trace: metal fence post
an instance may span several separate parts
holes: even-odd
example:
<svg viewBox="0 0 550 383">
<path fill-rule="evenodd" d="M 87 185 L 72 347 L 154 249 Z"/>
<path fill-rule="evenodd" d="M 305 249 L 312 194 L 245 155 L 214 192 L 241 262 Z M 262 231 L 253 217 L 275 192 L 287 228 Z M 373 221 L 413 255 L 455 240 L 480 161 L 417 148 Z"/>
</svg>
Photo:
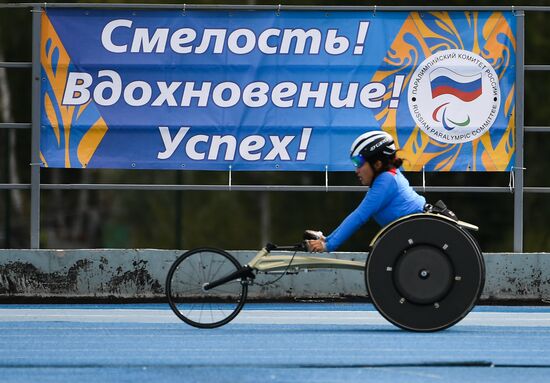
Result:
<svg viewBox="0 0 550 383">
<path fill-rule="evenodd" d="M 525 14 L 523 10 L 519 10 L 514 13 L 516 17 L 516 30 L 517 40 L 516 63 L 516 80 L 515 99 L 516 97 L 515 108 L 516 112 L 515 119 L 515 124 L 516 128 L 515 135 L 516 146 L 515 151 L 515 164 L 513 169 L 515 181 L 514 194 L 514 239 L 513 248 L 514 252 L 523 252 L 523 229 L 524 207 L 524 108 L 524 40 Z"/>
<path fill-rule="evenodd" d="M 41 15 L 43 10 L 39 5 L 32 8 L 32 23 L 33 27 L 32 36 L 32 129 L 31 152 L 31 194 L 30 239 L 30 247 L 34 249 L 40 248 L 40 151 L 40 103 L 41 81 L 40 45 L 41 31 Z"/>
</svg>

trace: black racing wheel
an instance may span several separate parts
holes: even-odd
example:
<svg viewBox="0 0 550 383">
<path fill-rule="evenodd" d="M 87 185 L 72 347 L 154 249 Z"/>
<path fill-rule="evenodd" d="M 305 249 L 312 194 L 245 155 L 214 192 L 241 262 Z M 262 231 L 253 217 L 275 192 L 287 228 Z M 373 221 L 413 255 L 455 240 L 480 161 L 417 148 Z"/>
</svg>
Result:
<svg viewBox="0 0 550 383">
<path fill-rule="evenodd" d="M 483 289 L 485 277 L 484 263 L 481 251 L 475 239 L 455 222 L 434 214 L 422 214 L 409 217 L 389 225 L 377 238 L 367 259 L 365 276 L 368 292 L 376 309 L 390 322 L 401 328 L 414 331 L 438 331 L 456 324 L 472 310 Z"/>
<path fill-rule="evenodd" d="M 195 327 L 204 328 L 215 328 L 223 325 L 235 318 L 242 308 L 246 299 L 248 288 L 246 281 L 238 277 L 232 278 L 231 275 L 238 275 L 243 269 L 235 258 L 223 250 L 210 248 L 200 248 L 188 251 L 179 257 L 171 267 L 168 273 L 166 283 L 166 294 L 171 308 L 178 317 L 185 322 Z M 224 279 L 230 279 L 225 282 L 212 288 L 207 287 L 210 283 Z"/>
</svg>

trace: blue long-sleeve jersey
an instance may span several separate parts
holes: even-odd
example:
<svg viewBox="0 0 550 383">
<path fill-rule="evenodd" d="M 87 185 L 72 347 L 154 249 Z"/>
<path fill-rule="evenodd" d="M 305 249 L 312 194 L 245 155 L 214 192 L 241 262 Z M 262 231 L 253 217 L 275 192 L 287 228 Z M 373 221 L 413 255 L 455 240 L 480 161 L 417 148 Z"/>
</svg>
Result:
<svg viewBox="0 0 550 383">
<path fill-rule="evenodd" d="M 372 217 L 380 226 L 384 226 L 393 221 L 405 215 L 422 212 L 426 203 L 425 198 L 419 195 L 410 187 L 409 183 L 399 170 L 392 169 L 381 174 L 376 177 L 373 182 L 370 189 L 358 207 L 350 214 L 343 221 L 326 239 L 326 247 L 327 251 L 334 251 L 364 224 Z"/>
</svg>

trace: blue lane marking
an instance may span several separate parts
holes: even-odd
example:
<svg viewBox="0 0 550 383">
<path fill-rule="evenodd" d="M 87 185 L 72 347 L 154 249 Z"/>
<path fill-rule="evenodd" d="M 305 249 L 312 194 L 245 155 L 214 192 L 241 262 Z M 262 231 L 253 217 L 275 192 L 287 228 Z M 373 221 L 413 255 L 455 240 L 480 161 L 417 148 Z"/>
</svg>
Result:
<svg viewBox="0 0 550 383">
<path fill-rule="evenodd" d="M 0 348 L 0 367 L 21 366 L 68 366 L 93 368 L 130 366 L 207 366 L 296 367 L 305 366 L 346 367 L 418 364 L 482 364 L 490 364 L 510 366 L 550 366 L 550 328 L 484 327 L 455 327 L 442 332 L 425 334 L 408 332 L 388 326 L 290 325 L 231 325 L 213 330 L 199 330 L 182 324 L 90 323 L 52 323 L 12 322 L 0 324 L 3 333 Z"/>
<path fill-rule="evenodd" d="M 481 367 L 440 367 L 362 368 L 260 368 L 251 366 L 245 367 L 214 367 L 209 368 L 199 367 L 192 368 L 175 366 L 165 367 L 136 366 L 127 368 L 107 367 L 86 369 L 78 368 L 20 368 L 0 369 L 0 373 L 6 382 L 15 383 L 39 382 L 44 383 L 67 383 L 96 382 L 100 383 L 139 382 L 171 383 L 176 382 L 207 383 L 217 382 L 226 383 L 290 382 L 311 383 L 327 382 L 358 383 L 372 382 L 381 383 L 413 383 L 442 382 L 449 383 L 484 382 L 513 383 L 517 382 L 548 383 L 548 369 L 534 368 L 513 368 L 500 369 Z"/>
</svg>

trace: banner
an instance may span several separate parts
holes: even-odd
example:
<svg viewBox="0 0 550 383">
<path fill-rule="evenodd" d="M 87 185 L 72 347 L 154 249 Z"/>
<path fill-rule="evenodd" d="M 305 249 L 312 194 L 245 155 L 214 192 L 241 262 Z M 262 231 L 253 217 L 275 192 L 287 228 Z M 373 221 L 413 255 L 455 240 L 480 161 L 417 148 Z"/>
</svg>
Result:
<svg viewBox="0 0 550 383">
<path fill-rule="evenodd" d="M 116 10 L 47 8 L 42 17 L 41 56 L 42 73 L 41 156 L 44 167 L 144 169 L 337 171 L 352 170 L 348 149 L 355 138 L 368 130 L 385 130 L 394 136 L 406 170 L 447 171 L 509 171 L 513 163 L 515 146 L 515 20 L 512 12 L 434 12 L 280 11 Z"/>
</svg>

